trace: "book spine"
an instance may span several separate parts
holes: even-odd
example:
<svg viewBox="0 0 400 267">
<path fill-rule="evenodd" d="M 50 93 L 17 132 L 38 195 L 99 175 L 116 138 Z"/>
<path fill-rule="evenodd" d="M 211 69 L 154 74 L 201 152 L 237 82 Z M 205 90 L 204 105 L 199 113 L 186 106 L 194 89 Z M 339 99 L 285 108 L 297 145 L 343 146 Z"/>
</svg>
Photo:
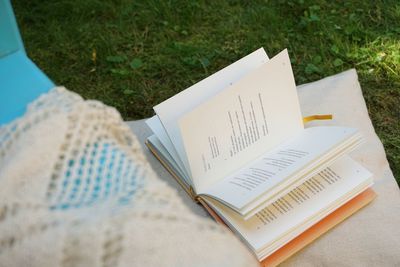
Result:
<svg viewBox="0 0 400 267">
<path fill-rule="evenodd" d="M 145 143 L 146 145 L 152 153 L 164 167 L 173 177 L 184 190 L 189 196 L 192 200 L 198 203 L 199 203 L 199 198 L 195 192 L 192 186 L 187 186 L 182 182 L 180 177 L 176 174 L 168 164 L 168 163 L 161 159 L 161 157 L 159 156 L 154 148 L 148 140 L 147 139 Z"/>
</svg>

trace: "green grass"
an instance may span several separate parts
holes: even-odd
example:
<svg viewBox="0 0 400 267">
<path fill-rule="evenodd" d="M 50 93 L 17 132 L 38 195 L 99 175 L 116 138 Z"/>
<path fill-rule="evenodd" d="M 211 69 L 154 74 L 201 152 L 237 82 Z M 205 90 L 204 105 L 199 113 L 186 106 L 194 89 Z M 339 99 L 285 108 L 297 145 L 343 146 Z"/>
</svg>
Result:
<svg viewBox="0 0 400 267">
<path fill-rule="evenodd" d="M 143 118 L 152 115 L 152 106 L 173 95 L 245 55 L 262 46 L 272 55 L 287 47 L 291 56 L 297 84 L 305 83 L 352 68 L 357 69 L 370 114 L 376 130 L 383 143 L 396 178 L 400 183 L 400 4 L 397 0 L 387 1 L 236 1 L 168 1 L 96 0 L 74 1 L 70 0 L 54 1 L 33 0 L 29 1 L 18 0 L 13 3 L 26 47 L 30 56 L 55 82 L 79 93 L 86 98 L 98 99 L 117 108 L 126 120 Z"/>
</svg>

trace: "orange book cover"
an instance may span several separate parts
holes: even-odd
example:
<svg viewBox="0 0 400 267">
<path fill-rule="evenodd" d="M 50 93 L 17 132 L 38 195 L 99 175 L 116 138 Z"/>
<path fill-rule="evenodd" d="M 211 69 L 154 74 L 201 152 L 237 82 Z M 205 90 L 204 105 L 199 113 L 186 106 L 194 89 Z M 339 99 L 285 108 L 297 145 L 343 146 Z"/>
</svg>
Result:
<svg viewBox="0 0 400 267">
<path fill-rule="evenodd" d="M 362 208 L 372 201 L 376 196 L 376 194 L 370 187 L 340 207 L 295 238 L 275 252 L 262 261 L 261 260 L 260 266 L 265 267 L 276 266 L 284 261 L 305 247 L 319 237 Z M 199 201 L 217 222 L 226 225 L 223 221 L 201 198 Z"/>
</svg>

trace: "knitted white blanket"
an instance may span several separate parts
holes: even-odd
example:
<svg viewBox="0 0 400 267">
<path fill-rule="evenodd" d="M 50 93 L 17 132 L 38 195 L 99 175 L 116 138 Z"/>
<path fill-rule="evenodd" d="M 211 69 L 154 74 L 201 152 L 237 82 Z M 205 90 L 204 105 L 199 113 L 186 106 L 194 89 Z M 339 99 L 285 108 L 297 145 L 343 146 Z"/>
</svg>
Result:
<svg viewBox="0 0 400 267">
<path fill-rule="evenodd" d="M 212 221 L 193 215 L 183 204 L 172 189 L 156 178 L 144 157 L 137 140 L 125 124 L 116 110 L 96 101 L 85 101 L 78 95 L 59 87 L 42 96 L 29 106 L 25 115 L 11 123 L 0 128 L 0 266 L 203 266 L 212 262 L 217 266 L 248 266 L 256 263 L 254 259 L 234 236 Z"/>
</svg>

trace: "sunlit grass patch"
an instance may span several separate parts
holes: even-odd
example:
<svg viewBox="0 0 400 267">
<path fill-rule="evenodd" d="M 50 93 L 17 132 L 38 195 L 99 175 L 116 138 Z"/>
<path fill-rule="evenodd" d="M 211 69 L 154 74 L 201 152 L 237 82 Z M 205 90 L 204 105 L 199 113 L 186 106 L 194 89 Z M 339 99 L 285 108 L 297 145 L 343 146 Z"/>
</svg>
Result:
<svg viewBox="0 0 400 267">
<path fill-rule="evenodd" d="M 264 47 L 271 57 L 284 48 L 288 48 L 297 84 L 313 81 L 352 68 L 357 70 L 370 115 L 376 130 L 384 145 L 392 168 L 400 182 L 400 111 L 400 4 L 398 0 L 376 1 L 355 0 L 351 1 L 313 1 L 299 0 L 277 1 L 168 1 L 94 0 L 76 1 L 70 0 L 48 1 L 34 0 L 30 1 L 14 0 L 13 4 L 29 56 L 58 84 L 62 84 L 88 98 L 98 99 L 117 108 L 126 120 L 143 118 L 152 115 L 152 106 L 173 95 L 260 47 Z"/>
</svg>

